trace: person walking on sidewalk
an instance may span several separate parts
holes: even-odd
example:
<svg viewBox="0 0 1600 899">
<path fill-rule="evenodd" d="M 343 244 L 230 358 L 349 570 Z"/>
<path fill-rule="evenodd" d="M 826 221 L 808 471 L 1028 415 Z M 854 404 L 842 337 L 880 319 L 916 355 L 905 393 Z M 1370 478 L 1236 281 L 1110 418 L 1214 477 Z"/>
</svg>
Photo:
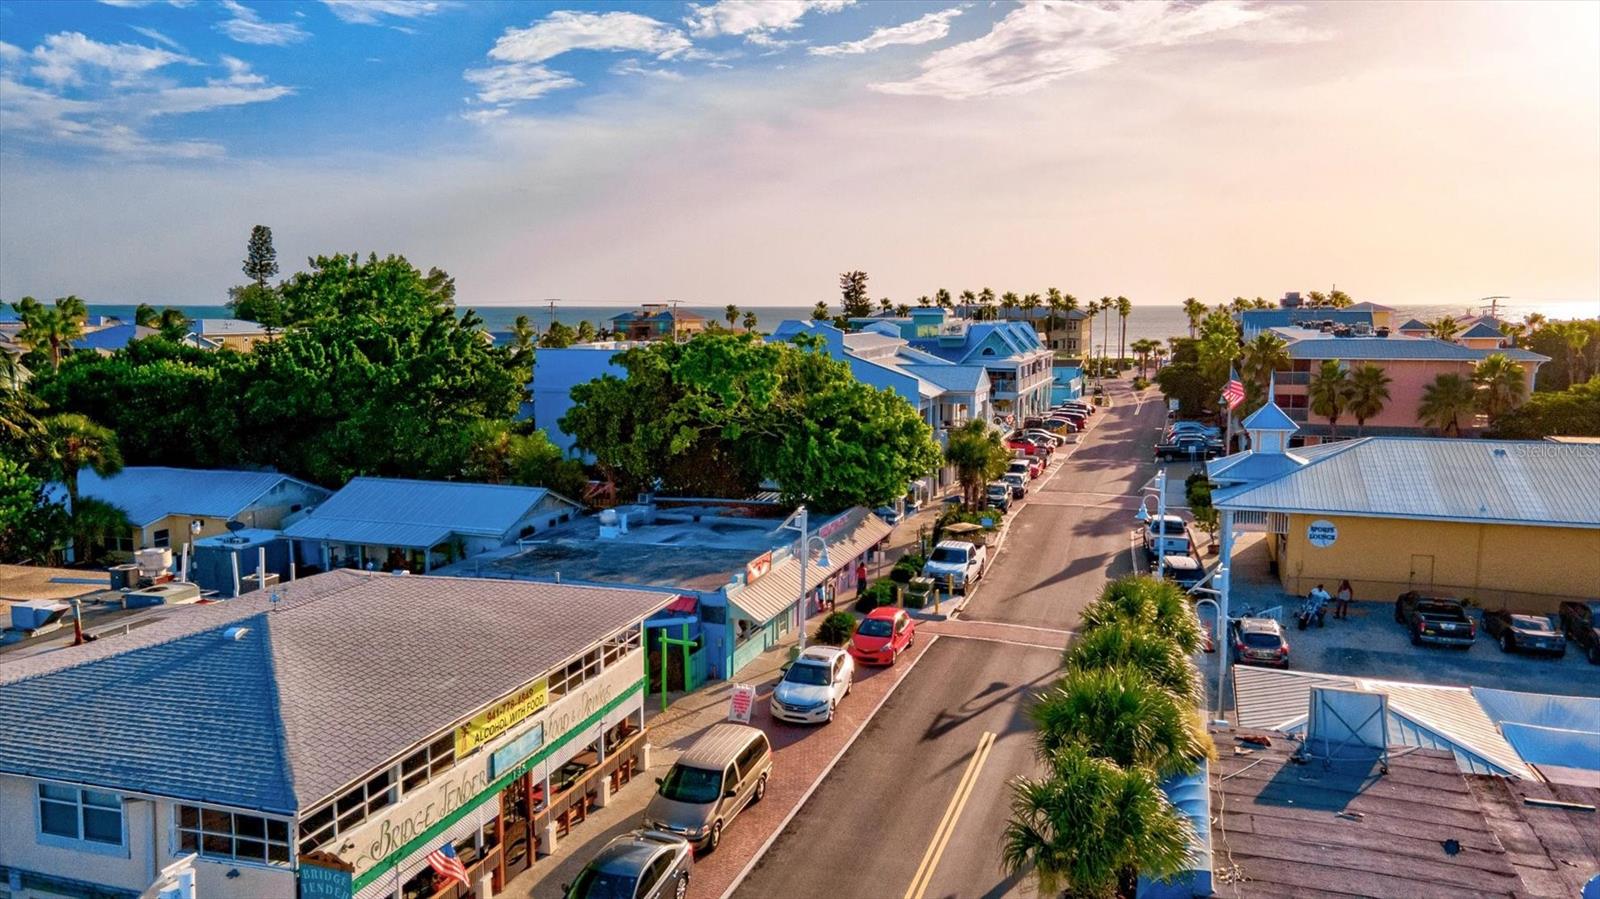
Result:
<svg viewBox="0 0 1600 899">
<path fill-rule="evenodd" d="M 1348 619 L 1349 607 L 1353 597 L 1353 589 L 1348 579 L 1343 579 L 1335 595 L 1336 603 L 1334 618 L 1339 619 Z"/>
</svg>

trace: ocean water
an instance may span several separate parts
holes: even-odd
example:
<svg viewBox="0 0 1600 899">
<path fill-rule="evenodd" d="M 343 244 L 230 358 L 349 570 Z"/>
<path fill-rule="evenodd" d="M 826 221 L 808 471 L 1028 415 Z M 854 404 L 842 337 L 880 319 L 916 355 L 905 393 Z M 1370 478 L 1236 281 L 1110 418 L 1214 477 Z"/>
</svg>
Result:
<svg viewBox="0 0 1600 899">
<path fill-rule="evenodd" d="M 613 317 L 636 307 L 628 306 L 557 306 L 553 312 L 549 306 L 490 306 L 473 308 L 491 331 L 508 331 L 518 315 L 526 315 L 538 330 L 543 331 L 553 319 L 574 327 L 585 319 L 601 327 Z M 1188 335 L 1188 323 L 1181 307 L 1173 305 L 1136 305 L 1127 320 L 1126 342 L 1147 338 L 1163 341 L 1170 337 Z M 1500 304 L 1499 314 L 1502 319 L 1520 320 L 1530 313 L 1538 312 L 1551 319 L 1591 318 L 1600 316 L 1600 300 L 1582 301 L 1512 302 Z M 758 316 L 757 330 L 770 331 L 786 319 L 806 319 L 810 317 L 811 306 L 750 307 Z M 1483 311 L 1477 304 L 1395 306 L 1399 320 L 1415 317 L 1427 320 L 1444 315 Z M 91 304 L 91 313 L 113 316 L 131 322 L 136 306 L 130 305 Z M 190 318 L 227 318 L 227 309 L 221 306 L 178 306 Z M 724 321 L 724 309 L 719 307 L 684 306 L 715 321 Z M 1113 315 L 1109 321 L 1109 346 L 1114 354 L 1119 340 L 1120 320 Z M 1107 331 L 1106 318 L 1097 319 L 1094 338 L 1096 347 L 1105 342 Z"/>
</svg>

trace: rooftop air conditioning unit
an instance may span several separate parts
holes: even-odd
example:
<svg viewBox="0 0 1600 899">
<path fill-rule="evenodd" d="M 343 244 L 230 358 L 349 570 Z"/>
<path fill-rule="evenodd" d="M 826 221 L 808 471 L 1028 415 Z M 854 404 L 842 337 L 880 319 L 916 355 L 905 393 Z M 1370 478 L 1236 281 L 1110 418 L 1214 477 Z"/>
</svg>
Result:
<svg viewBox="0 0 1600 899">
<path fill-rule="evenodd" d="M 174 581 L 150 586 L 123 594 L 122 600 L 124 608 L 132 609 L 160 605 L 170 605 L 196 603 L 201 597 L 200 587 L 192 583 Z"/>
<path fill-rule="evenodd" d="M 136 550 L 135 555 L 135 563 L 138 567 L 141 575 L 145 578 L 153 579 L 163 574 L 169 570 L 172 564 L 172 553 L 170 547 L 152 547 Z"/>
</svg>

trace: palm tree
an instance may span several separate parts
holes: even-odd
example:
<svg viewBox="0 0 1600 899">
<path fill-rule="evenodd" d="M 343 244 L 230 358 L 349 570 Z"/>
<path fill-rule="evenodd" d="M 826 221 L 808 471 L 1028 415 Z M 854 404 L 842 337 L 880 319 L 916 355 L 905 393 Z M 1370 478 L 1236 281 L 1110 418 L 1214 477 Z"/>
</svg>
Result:
<svg viewBox="0 0 1600 899">
<path fill-rule="evenodd" d="M 173 342 L 181 342 L 190 331 L 190 321 L 182 311 L 173 307 L 166 307 L 162 311 L 158 319 L 156 327 L 160 330 L 162 337 Z M 268 326 L 268 332 L 271 333 L 271 326 Z"/>
<path fill-rule="evenodd" d="M 1081 746 L 1124 767 L 1147 767 L 1162 775 L 1194 770 L 1198 759 L 1206 754 L 1206 747 L 1190 708 L 1133 664 L 1071 670 L 1029 710 L 1029 716 L 1037 726 L 1036 745 L 1039 756 L 1046 759 L 1066 745 Z"/>
<path fill-rule="evenodd" d="M 1116 620 L 1079 637 L 1064 654 L 1064 666 L 1067 671 L 1097 670 L 1125 666 L 1144 672 L 1155 683 L 1176 697 L 1187 707 L 1200 708 L 1205 698 L 1199 674 L 1194 664 L 1176 648 L 1170 640 L 1146 626 L 1129 621 Z"/>
<path fill-rule="evenodd" d="M 1500 323 L 1498 328 L 1507 346 L 1516 347 L 1527 332 L 1527 328 L 1525 324 L 1506 321 Z"/>
<path fill-rule="evenodd" d="M 1288 369 L 1292 363 L 1287 347 L 1288 343 L 1276 334 L 1269 331 L 1261 331 L 1243 347 L 1240 366 L 1242 375 L 1250 394 L 1250 405 L 1254 407 L 1266 403 L 1265 394 L 1274 372 Z"/>
<path fill-rule="evenodd" d="M 894 314 L 898 317 L 904 318 L 910 316 L 912 307 L 908 304 L 897 304 L 894 309 Z"/>
<path fill-rule="evenodd" d="M 1105 325 L 1104 334 L 1101 345 L 1101 359 L 1099 371 L 1099 375 L 1103 378 L 1109 344 L 1109 334 L 1110 314 L 1116 306 L 1116 300 L 1109 296 L 1103 296 L 1100 300 L 1100 311 L 1103 316 L 1103 321 Z"/>
<path fill-rule="evenodd" d="M 1147 376 L 1147 369 L 1150 355 L 1160 346 L 1155 340 L 1144 338 L 1133 341 L 1129 348 L 1138 360 L 1139 376 L 1142 378 Z"/>
<path fill-rule="evenodd" d="M 1064 301 L 1062 293 L 1058 288 L 1051 287 L 1046 290 L 1045 301 L 1047 312 L 1047 333 L 1053 332 L 1056 327 L 1057 314 L 1064 311 Z"/>
<path fill-rule="evenodd" d="M 87 312 L 84 302 L 76 296 L 59 297 L 51 308 L 30 297 L 26 296 L 13 305 L 23 325 L 16 335 L 16 339 L 34 349 L 48 347 L 52 369 L 58 369 L 63 348 L 82 335 Z"/>
<path fill-rule="evenodd" d="M 1146 575 L 1129 575 L 1107 584 L 1102 590 L 1101 596 L 1087 606 L 1081 616 L 1080 637 L 1121 620 L 1148 628 L 1165 636 L 1185 655 L 1192 655 L 1200 649 L 1203 636 L 1200 623 L 1186 593 L 1170 581 Z"/>
<path fill-rule="evenodd" d="M 1095 362 L 1093 339 L 1096 319 L 1102 309 L 1100 301 L 1092 300 L 1084 307 L 1087 315 L 1088 345 L 1086 349 L 1085 357 L 1090 361 L 1091 375 L 1099 375 Z"/>
<path fill-rule="evenodd" d="M 1417 418 L 1424 423 L 1436 427 L 1444 434 L 1461 435 L 1459 420 L 1464 415 L 1471 415 L 1475 408 L 1476 398 L 1475 390 L 1471 382 L 1460 374 L 1447 373 L 1436 375 L 1434 383 L 1425 386 L 1422 399 L 1418 407 Z"/>
<path fill-rule="evenodd" d="M 38 443 L 38 464 L 45 475 L 63 484 L 74 516 L 79 513 L 79 472 L 86 467 L 104 478 L 120 472 L 123 466 L 115 435 L 111 430 L 95 423 L 83 415 L 72 413 L 61 413 L 44 419 Z M 74 538 L 75 560 L 84 561 L 87 545 L 80 536 Z"/>
<path fill-rule="evenodd" d="M 1428 327 L 1430 335 L 1440 340 L 1453 341 L 1460 332 L 1461 328 L 1460 324 L 1453 316 L 1441 316 L 1440 318 L 1428 323 Z"/>
<path fill-rule="evenodd" d="M 950 432 L 944 456 L 947 464 L 955 467 L 963 490 L 964 501 L 969 508 L 977 508 L 987 482 L 1004 473 L 1011 459 L 1010 453 L 1002 441 L 999 432 L 980 419 L 974 418 L 961 427 Z"/>
<path fill-rule="evenodd" d="M 1250 300 L 1242 296 L 1236 296 L 1225 306 L 1230 313 L 1239 313 L 1249 308 L 1251 304 Z"/>
<path fill-rule="evenodd" d="M 1530 336 L 1545 326 L 1548 321 L 1547 317 L 1542 313 L 1534 312 L 1525 316 L 1524 321 Z"/>
<path fill-rule="evenodd" d="M 1492 423 L 1521 403 L 1526 391 L 1526 374 L 1521 366 L 1502 353 L 1493 353 L 1482 360 L 1474 367 L 1473 380 L 1478 387 L 1478 403 Z"/>
<path fill-rule="evenodd" d="M 729 304 L 724 307 L 724 317 L 730 328 L 734 327 L 738 320 L 740 315 L 740 311 L 738 306 L 734 304 Z"/>
<path fill-rule="evenodd" d="M 1131 895 L 1139 873 L 1162 878 L 1182 871 L 1188 863 L 1190 827 L 1165 796 L 1152 772 L 1137 768 L 1124 769 L 1079 747 L 1068 747 L 1048 758 L 1049 772 L 1044 778 L 1018 777 L 1010 783 L 1012 813 L 1002 837 L 1002 869 L 1009 875 L 1031 872 L 1041 896 L 1069 895 L 1080 897 Z"/>
<path fill-rule="evenodd" d="M 1392 381 L 1382 367 L 1367 362 L 1351 371 L 1349 384 L 1348 411 L 1358 424 L 1358 436 L 1364 435 L 1364 422 L 1380 413 L 1390 396 L 1388 386 Z"/>
<path fill-rule="evenodd" d="M 982 314 L 979 317 L 983 319 L 992 320 L 996 318 L 997 314 L 994 306 L 996 299 L 994 291 L 988 287 L 984 287 L 979 291 L 977 299 L 980 305 Z"/>
<path fill-rule="evenodd" d="M 880 298 L 878 307 L 880 315 L 888 316 L 893 314 L 895 306 L 891 299 L 887 297 Z"/>
<path fill-rule="evenodd" d="M 932 301 L 928 295 L 919 295 L 916 300 L 916 306 L 926 308 L 932 306 Z"/>
<path fill-rule="evenodd" d="M 1127 321 L 1133 307 L 1131 301 L 1126 296 L 1118 296 L 1116 300 L 1116 309 L 1119 316 L 1119 348 L 1118 365 L 1120 369 L 1125 353 L 1126 331 Z"/>
<path fill-rule="evenodd" d="M 981 318 L 980 310 L 975 309 L 977 301 L 977 295 L 969 289 L 961 291 L 960 298 L 961 302 L 966 310 L 966 314 L 975 319 Z"/>
<path fill-rule="evenodd" d="M 1328 418 L 1330 429 L 1330 438 L 1337 436 L 1337 421 L 1349 407 L 1350 393 L 1349 374 L 1337 359 L 1323 360 L 1319 370 L 1311 379 L 1308 389 L 1308 396 L 1311 412 Z"/>
<path fill-rule="evenodd" d="M 1037 310 L 1041 307 L 1042 303 L 1040 294 L 1036 293 L 1028 293 L 1021 298 L 1020 307 L 1023 311 L 1025 320 L 1032 322 L 1035 320 Z"/>
<path fill-rule="evenodd" d="M 942 308 L 951 308 L 953 305 L 952 297 L 949 290 L 941 287 L 936 292 L 934 296 L 934 304 Z"/>
<path fill-rule="evenodd" d="M 1183 302 L 1182 306 L 1188 321 L 1190 338 L 1195 338 L 1201 321 L 1207 313 L 1207 308 L 1205 304 L 1193 297 L 1189 297 Z"/>
<path fill-rule="evenodd" d="M 759 319 L 757 313 L 753 310 L 746 310 L 743 315 L 742 324 L 746 331 L 754 331 L 758 324 Z"/>
<path fill-rule="evenodd" d="M 581 320 L 575 332 L 575 340 L 579 343 L 586 343 L 593 342 L 596 338 L 596 328 L 589 320 Z"/>
<path fill-rule="evenodd" d="M 153 328 L 158 326 L 159 320 L 159 312 L 152 306 L 146 303 L 140 303 L 137 307 L 134 314 L 134 321 L 136 325 Z"/>
<path fill-rule="evenodd" d="M 521 351 L 532 347 L 536 336 L 535 331 L 527 315 L 518 315 L 514 320 L 512 328 L 513 347 Z"/>
<path fill-rule="evenodd" d="M 1571 321 L 1553 324 L 1548 327 L 1560 336 L 1566 348 L 1567 363 L 1568 387 L 1582 382 L 1581 365 L 1583 358 L 1582 351 L 1590 339 L 1590 330 L 1580 321 Z"/>
</svg>

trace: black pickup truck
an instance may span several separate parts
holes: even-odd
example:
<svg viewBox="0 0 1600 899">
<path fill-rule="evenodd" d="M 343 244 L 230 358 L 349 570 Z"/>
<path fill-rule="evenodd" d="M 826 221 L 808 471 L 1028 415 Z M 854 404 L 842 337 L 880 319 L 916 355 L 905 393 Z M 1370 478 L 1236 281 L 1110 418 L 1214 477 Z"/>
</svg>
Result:
<svg viewBox="0 0 1600 899">
<path fill-rule="evenodd" d="M 1466 612 L 1461 602 L 1454 598 L 1435 596 L 1410 591 L 1398 597 L 1395 606 L 1395 621 L 1406 626 L 1414 646 L 1428 643 L 1469 648 L 1476 642 L 1476 624 Z"/>
<path fill-rule="evenodd" d="M 1582 650 L 1591 664 L 1600 665 L 1600 600 L 1561 602 L 1559 609 L 1560 625 L 1568 640 Z"/>
</svg>

